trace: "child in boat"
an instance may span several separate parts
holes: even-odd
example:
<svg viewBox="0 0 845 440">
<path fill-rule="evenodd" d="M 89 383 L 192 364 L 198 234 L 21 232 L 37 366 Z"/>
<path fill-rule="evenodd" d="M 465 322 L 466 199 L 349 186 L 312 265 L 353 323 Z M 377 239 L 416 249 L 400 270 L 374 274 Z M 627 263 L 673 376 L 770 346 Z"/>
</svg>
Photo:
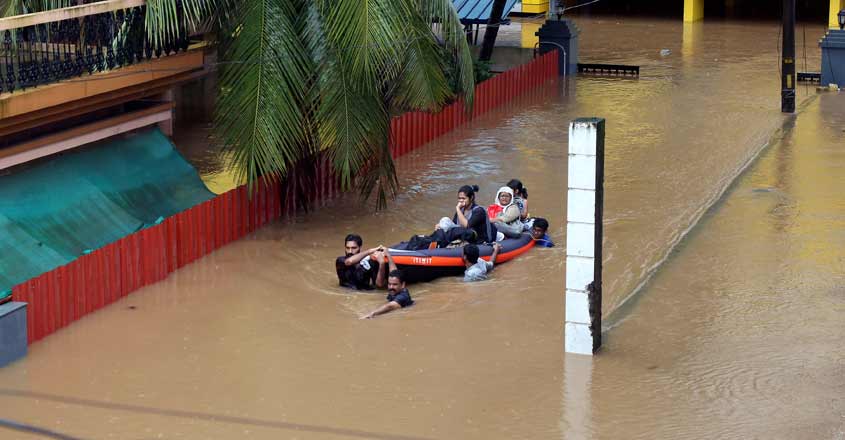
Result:
<svg viewBox="0 0 845 440">
<path fill-rule="evenodd" d="M 491 219 L 498 231 L 503 233 L 508 238 L 517 238 L 522 234 L 524 227 L 520 217 L 521 215 L 518 206 L 513 203 L 514 197 L 514 192 L 509 186 L 503 186 L 498 190 L 495 202 L 502 209 L 496 217 Z"/>
<path fill-rule="evenodd" d="M 513 203 L 519 208 L 520 214 L 520 219 L 524 222 L 528 219 L 528 208 L 527 204 L 528 202 L 527 189 L 519 179 L 511 179 L 506 185 L 513 190 L 514 198 Z"/>
</svg>

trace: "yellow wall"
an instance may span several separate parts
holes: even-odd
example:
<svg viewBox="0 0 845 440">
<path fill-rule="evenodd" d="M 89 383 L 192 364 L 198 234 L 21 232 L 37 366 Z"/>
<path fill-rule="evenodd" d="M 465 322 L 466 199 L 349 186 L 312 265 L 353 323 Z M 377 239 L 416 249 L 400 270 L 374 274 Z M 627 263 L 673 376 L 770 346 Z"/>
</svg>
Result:
<svg viewBox="0 0 845 440">
<path fill-rule="evenodd" d="M 703 19 L 704 15 L 704 0 L 684 0 L 684 22 L 693 22 L 698 21 Z"/>
<path fill-rule="evenodd" d="M 829 26 L 832 29 L 839 29 L 838 20 L 837 15 L 840 10 L 845 9 L 845 0 L 830 0 Z"/>
</svg>

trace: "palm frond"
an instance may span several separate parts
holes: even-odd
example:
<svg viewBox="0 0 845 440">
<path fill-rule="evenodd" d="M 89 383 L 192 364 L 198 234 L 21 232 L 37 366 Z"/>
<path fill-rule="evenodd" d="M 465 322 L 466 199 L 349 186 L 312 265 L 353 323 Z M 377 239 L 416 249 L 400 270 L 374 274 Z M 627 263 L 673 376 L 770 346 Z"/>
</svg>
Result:
<svg viewBox="0 0 845 440">
<path fill-rule="evenodd" d="M 367 164 L 360 180 L 360 194 L 365 201 L 375 192 L 376 196 L 376 210 L 386 209 L 388 200 L 394 198 L 398 191 L 399 184 L 394 162 L 393 161 L 386 137 L 383 141 L 378 144 L 373 156 Z"/>
<path fill-rule="evenodd" d="M 224 143 L 233 153 L 232 164 L 239 176 L 252 183 L 264 174 L 284 178 L 287 172 L 304 154 L 301 148 L 305 140 L 302 87 L 309 77 L 305 54 L 291 18 L 296 12 L 290 2 L 272 2 L 261 0 L 241 0 L 235 16 L 236 37 L 223 53 L 224 64 L 221 70 L 220 80 L 221 94 L 218 99 L 216 127 Z"/>
<path fill-rule="evenodd" d="M 22 0 L 0 0 L 0 17 L 8 17 L 20 14 L 22 9 Z"/>
<path fill-rule="evenodd" d="M 444 73 L 444 67 L 437 43 L 431 34 L 429 24 L 419 18 L 411 22 L 406 31 L 412 39 L 409 45 L 405 48 L 401 62 L 402 68 L 394 86 L 386 89 L 392 112 L 396 113 L 413 110 L 438 111 L 453 95 L 449 87 L 448 81 Z"/>
<path fill-rule="evenodd" d="M 70 0 L 0 0 L 0 17 L 6 17 L 44 11 L 72 6 Z"/>
<path fill-rule="evenodd" d="M 73 6 L 72 2 L 69 0 L 31 0 L 27 2 L 30 10 L 34 12 L 35 11 L 45 11 L 55 9 L 63 8 Z"/>
<path fill-rule="evenodd" d="M 465 100 L 471 106 L 474 89 L 472 59 L 459 21 L 450 0 L 182 0 L 184 11 L 176 10 L 176 0 L 148 0 L 145 27 L 154 45 L 179 37 L 185 26 L 190 33 L 211 18 L 226 24 L 219 41 L 222 61 L 216 125 L 222 141 L 232 153 L 232 164 L 240 176 L 251 183 L 264 174 L 285 178 L 297 163 L 314 159 L 321 151 L 329 156 L 345 190 L 359 184 L 364 196 L 378 191 L 377 207 L 385 207 L 388 195 L 395 195 L 398 183 L 388 144 L 390 109 L 434 111 L 451 97 L 437 40 L 439 34 L 447 53 L 454 55 Z"/>
<path fill-rule="evenodd" d="M 319 80 L 320 96 L 314 116 L 321 147 L 327 151 L 340 178 L 342 188 L 349 189 L 358 173 L 373 157 L 383 139 L 387 139 L 389 124 L 389 116 L 378 93 L 357 87 L 351 80 L 352 76 L 340 59 L 322 66 Z"/>
<path fill-rule="evenodd" d="M 181 11 L 177 6 L 177 0 L 146 0 L 147 12 L 145 18 L 145 29 L 154 47 L 162 47 L 168 40 L 172 41 L 179 38 L 183 20 L 189 34 L 194 32 L 203 27 L 212 18 L 224 18 L 241 6 L 244 2 L 233 0 L 181 0 Z"/>
<path fill-rule="evenodd" d="M 451 0 L 413 0 L 418 2 L 418 7 L 426 23 L 437 23 L 439 35 L 448 51 L 453 54 L 457 66 L 466 109 L 468 113 L 472 107 L 475 85 L 472 56 L 470 52 L 463 26 Z"/>
<path fill-rule="evenodd" d="M 370 89 L 374 92 L 379 86 L 381 78 L 395 76 L 399 68 L 395 60 L 399 59 L 406 38 L 404 30 L 410 13 L 407 0 L 322 0 L 317 2 L 324 24 L 324 33 L 328 44 L 337 58 L 344 58 L 348 74 L 355 78 L 356 86 Z"/>
<path fill-rule="evenodd" d="M 386 143 L 389 127 L 389 117 L 380 94 L 380 85 L 383 77 L 391 72 L 391 68 L 398 69 L 395 58 L 384 58 L 384 48 L 364 47 L 354 44 L 357 35 L 367 34 L 366 29 L 349 30 L 338 32 L 332 37 L 327 34 L 331 25 L 338 26 L 339 22 L 326 19 L 323 13 L 328 13 L 333 20 L 337 20 L 336 12 L 324 8 L 329 5 L 309 2 L 302 16 L 304 21 L 302 31 L 303 39 L 313 62 L 315 76 L 310 96 L 313 108 L 313 119 L 317 141 L 321 149 L 327 153 L 338 176 L 343 190 L 361 183 L 354 180 L 361 175 L 367 175 L 374 169 L 393 169 L 392 159 L 378 154 Z M 359 26 L 366 26 L 367 20 L 359 17 L 351 21 Z M 370 57 L 369 61 L 363 62 L 355 57 Z M 368 73 L 367 69 L 374 69 L 378 74 Z M 379 194 L 385 193 L 380 186 Z"/>
</svg>

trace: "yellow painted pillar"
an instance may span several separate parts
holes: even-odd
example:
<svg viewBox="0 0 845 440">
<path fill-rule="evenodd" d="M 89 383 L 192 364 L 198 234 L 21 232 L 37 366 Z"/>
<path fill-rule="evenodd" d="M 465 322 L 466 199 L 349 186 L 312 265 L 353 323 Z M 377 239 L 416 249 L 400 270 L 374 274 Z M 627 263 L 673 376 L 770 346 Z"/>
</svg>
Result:
<svg viewBox="0 0 845 440">
<path fill-rule="evenodd" d="M 704 0 L 684 0 L 684 22 L 693 22 L 701 20 L 704 18 Z"/>
<path fill-rule="evenodd" d="M 838 20 L 837 14 L 840 10 L 845 9 L 845 0 L 830 0 L 829 25 L 830 29 L 839 29 Z"/>
<path fill-rule="evenodd" d="M 521 22 L 521 47 L 534 49 L 539 41 L 539 37 L 535 34 L 540 28 L 543 25 L 544 21 L 531 19 L 532 20 L 526 19 Z"/>
<path fill-rule="evenodd" d="M 522 0 L 522 13 L 544 13 L 548 12 L 549 8 L 549 0 Z"/>
</svg>

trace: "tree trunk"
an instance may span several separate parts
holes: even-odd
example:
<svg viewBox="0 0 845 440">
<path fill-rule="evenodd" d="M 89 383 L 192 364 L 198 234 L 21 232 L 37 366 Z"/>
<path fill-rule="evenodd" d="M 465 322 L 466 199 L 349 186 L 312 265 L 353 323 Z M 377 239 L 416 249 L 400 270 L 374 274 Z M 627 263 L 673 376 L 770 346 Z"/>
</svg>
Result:
<svg viewBox="0 0 845 440">
<path fill-rule="evenodd" d="M 506 0 L 494 0 L 491 10 L 491 14 L 486 27 L 483 41 L 481 51 L 478 59 L 484 61 L 489 61 L 491 57 L 504 10 Z"/>
</svg>

